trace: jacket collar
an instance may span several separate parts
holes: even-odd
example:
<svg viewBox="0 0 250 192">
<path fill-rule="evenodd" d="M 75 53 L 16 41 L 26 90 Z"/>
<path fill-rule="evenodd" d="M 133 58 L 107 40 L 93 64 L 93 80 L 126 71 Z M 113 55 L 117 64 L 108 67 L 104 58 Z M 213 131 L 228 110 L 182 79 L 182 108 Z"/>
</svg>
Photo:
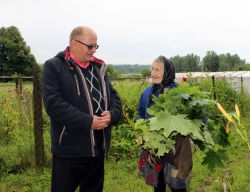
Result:
<svg viewBox="0 0 250 192">
<path fill-rule="evenodd" d="M 71 52 L 70 54 L 69 46 L 68 46 L 65 51 L 64 59 L 65 58 L 67 60 L 71 60 L 80 67 L 86 69 L 90 64 L 90 62 L 84 62 L 86 63 L 80 62 Z M 91 62 L 96 62 L 102 64 L 104 64 L 104 61 L 100 59 L 93 56 L 91 59 Z"/>
</svg>

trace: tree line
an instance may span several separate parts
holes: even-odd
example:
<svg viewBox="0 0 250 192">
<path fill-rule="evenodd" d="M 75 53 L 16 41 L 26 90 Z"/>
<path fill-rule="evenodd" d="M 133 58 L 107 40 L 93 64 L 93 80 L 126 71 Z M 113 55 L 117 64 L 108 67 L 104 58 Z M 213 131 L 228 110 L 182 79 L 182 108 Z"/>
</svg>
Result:
<svg viewBox="0 0 250 192">
<path fill-rule="evenodd" d="M 29 45 L 27 46 L 18 28 L 14 26 L 11 26 L 6 28 L 4 27 L 0 28 L 0 76 L 6 76 L 17 75 L 28 76 L 32 75 L 32 65 L 35 61 L 35 57 L 31 54 Z M 225 71 L 233 71 L 250 70 L 250 64 L 244 60 L 240 58 L 237 54 L 233 54 L 228 53 L 224 54 L 218 54 L 214 51 L 208 51 L 205 56 L 201 59 L 199 56 L 192 53 L 185 56 L 178 55 L 170 58 L 175 64 L 176 72 L 191 72 L 204 71 L 208 72 Z M 112 76 L 117 77 L 121 74 L 128 73 L 139 73 L 143 76 L 147 75 L 150 71 L 150 65 L 141 65 L 137 64 L 133 65 L 123 64 L 121 65 L 108 65 L 108 71 Z M 42 64 L 39 68 L 42 69 Z"/>
<path fill-rule="evenodd" d="M 180 56 L 178 55 L 170 58 L 174 63 L 176 72 L 207 72 L 230 71 L 241 71 L 245 70 L 246 71 L 250 70 L 250 64 L 246 63 L 246 61 L 241 59 L 237 54 L 231 55 L 230 53 L 222 54 L 218 55 L 215 51 L 208 51 L 205 56 L 201 60 L 199 56 L 192 53 L 185 56 Z M 108 73 L 110 77 L 116 78 L 120 76 L 120 74 L 129 73 L 140 73 L 141 76 L 144 77 L 148 76 L 150 73 L 150 65 L 140 65 L 137 64 L 133 65 L 108 65 Z"/>
<path fill-rule="evenodd" d="M 219 54 L 219 55 L 214 51 L 208 51 L 205 56 L 201 59 L 198 55 L 193 54 L 188 54 L 185 56 L 179 56 L 179 55 L 169 58 L 174 62 L 175 66 L 176 72 L 203 72 L 201 71 L 207 72 L 228 71 L 235 71 L 250 70 L 250 64 L 246 63 L 246 61 L 241 59 L 237 54 L 230 55 L 232 54 L 228 53 L 224 54 Z M 142 73 L 143 70 L 151 68 L 150 67 L 150 65 L 139 65 L 137 64 L 133 65 L 129 65 L 125 64 L 127 65 L 112 65 L 113 68 L 117 71 L 122 74 L 125 73 Z"/>
<path fill-rule="evenodd" d="M 185 56 L 180 56 L 178 55 L 170 58 L 174 63 L 175 64 L 176 72 L 208 72 L 227 71 L 237 71 L 250 70 L 250 64 L 245 62 L 247 61 L 242 59 L 236 54 L 231 55 L 230 53 L 223 54 L 219 54 L 219 55 L 214 51 L 208 51 L 205 56 L 201 60 L 199 56 L 193 54 L 189 54 Z"/>
</svg>

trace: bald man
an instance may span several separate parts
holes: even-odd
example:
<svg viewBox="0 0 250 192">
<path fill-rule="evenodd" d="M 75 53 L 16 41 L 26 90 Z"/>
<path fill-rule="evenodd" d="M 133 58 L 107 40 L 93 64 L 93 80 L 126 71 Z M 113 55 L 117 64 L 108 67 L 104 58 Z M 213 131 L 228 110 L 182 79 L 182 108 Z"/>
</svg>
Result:
<svg viewBox="0 0 250 192">
<path fill-rule="evenodd" d="M 110 143 L 111 131 L 111 125 L 118 123 L 121 116 L 121 103 L 119 95 L 111 85 L 106 72 L 106 66 L 103 60 L 96 58 L 94 55 L 98 47 L 96 33 L 88 27 L 84 26 L 74 28 L 70 35 L 70 44 L 66 49 L 47 61 L 44 66 L 42 80 L 42 89 L 45 108 L 50 118 L 51 126 L 51 140 L 53 159 L 51 192 L 73 192 L 80 185 L 80 192 L 101 192 L 103 188 L 104 174 L 104 157 L 108 152 Z"/>
</svg>

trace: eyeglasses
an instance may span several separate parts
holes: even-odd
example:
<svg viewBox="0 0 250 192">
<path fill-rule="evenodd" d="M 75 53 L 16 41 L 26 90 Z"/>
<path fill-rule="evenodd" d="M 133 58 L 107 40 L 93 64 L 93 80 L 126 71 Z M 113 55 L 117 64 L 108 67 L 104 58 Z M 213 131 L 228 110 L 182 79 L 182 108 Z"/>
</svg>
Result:
<svg viewBox="0 0 250 192">
<path fill-rule="evenodd" d="M 100 46 L 96 44 L 94 45 L 88 45 L 78 40 L 74 40 L 81 44 L 86 46 L 89 50 L 92 50 L 93 48 L 98 49 L 99 47 Z"/>
</svg>

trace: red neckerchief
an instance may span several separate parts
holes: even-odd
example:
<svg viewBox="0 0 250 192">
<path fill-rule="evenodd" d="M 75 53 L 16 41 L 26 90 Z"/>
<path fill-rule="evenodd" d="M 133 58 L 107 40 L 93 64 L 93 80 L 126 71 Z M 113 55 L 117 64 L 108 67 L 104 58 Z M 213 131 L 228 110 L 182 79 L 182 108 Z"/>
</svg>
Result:
<svg viewBox="0 0 250 192">
<path fill-rule="evenodd" d="M 68 60 L 71 59 L 72 59 L 74 63 L 75 63 L 80 67 L 85 69 L 89 66 L 90 62 L 85 62 L 85 63 L 78 61 L 78 60 L 71 52 L 70 54 L 69 45 L 66 49 L 64 58 Z M 95 61 L 101 64 L 105 63 L 104 62 L 104 61 L 100 59 L 93 56 L 91 59 L 92 62 Z"/>
</svg>

